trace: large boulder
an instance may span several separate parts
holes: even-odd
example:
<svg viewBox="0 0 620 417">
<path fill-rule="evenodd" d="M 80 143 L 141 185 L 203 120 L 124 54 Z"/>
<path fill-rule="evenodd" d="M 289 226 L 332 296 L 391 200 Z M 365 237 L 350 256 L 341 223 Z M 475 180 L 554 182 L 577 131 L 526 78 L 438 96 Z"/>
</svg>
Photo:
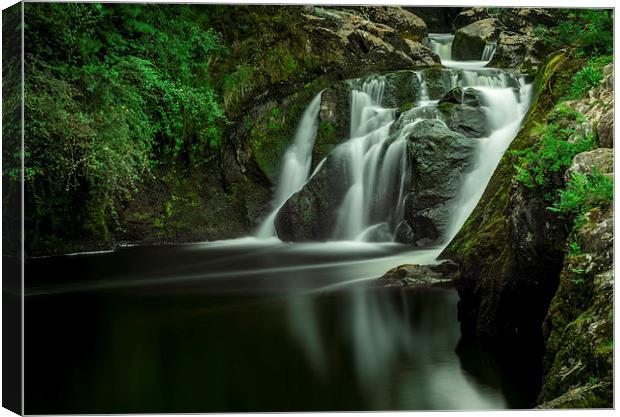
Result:
<svg viewBox="0 0 620 417">
<path fill-rule="evenodd" d="M 462 88 L 458 87 L 448 92 L 439 102 L 438 107 L 446 124 L 450 129 L 467 137 L 479 138 L 487 136 L 488 130 L 487 118 L 483 107 L 483 101 L 481 92 L 471 88 Z"/>
<path fill-rule="evenodd" d="M 317 167 L 317 171 L 301 190 L 293 195 L 282 207 L 278 213 L 274 222 L 277 235 L 282 241 L 293 241 L 298 242 L 327 240 L 331 235 L 335 227 L 336 213 L 340 205 L 340 199 L 334 196 L 342 196 L 346 192 L 345 185 L 341 179 L 346 175 L 346 168 L 341 165 L 342 159 L 329 157 Z"/>
<path fill-rule="evenodd" d="M 427 35 L 428 31 L 426 23 L 413 13 L 398 6 L 391 6 L 387 7 L 383 6 L 370 7 L 363 8 L 368 18 L 373 22 L 387 25 L 395 29 L 402 34 L 412 40 L 420 41 Z"/>
<path fill-rule="evenodd" d="M 409 238 L 404 242 L 424 246 L 440 243 L 444 236 L 452 214 L 451 201 L 458 195 L 463 175 L 471 166 L 475 142 L 451 130 L 440 120 L 423 120 L 413 127 L 408 137 L 408 152 L 411 169 L 411 178 L 416 178 L 411 183 L 406 199 L 404 221 L 397 229 L 411 230 L 409 234 L 397 233 L 397 239 Z"/>
<path fill-rule="evenodd" d="M 490 17 L 490 15 L 486 8 L 480 7 L 473 7 L 462 11 L 455 16 L 453 20 L 453 27 L 457 30 L 473 23 Z"/>
<path fill-rule="evenodd" d="M 539 40 L 529 35 L 504 31 L 499 34 L 496 48 L 492 58 L 489 64 L 490 67 L 507 68 L 517 68 L 524 64 L 530 67 L 534 67 L 540 64 L 542 58 L 536 54 L 536 50 L 542 48 L 536 48 L 541 46 Z"/>
<path fill-rule="evenodd" d="M 455 35 L 452 47 L 452 57 L 456 60 L 480 60 L 486 45 L 497 41 L 500 33 L 499 21 L 494 18 L 488 18 L 483 20 L 477 21 L 458 30 Z"/>
</svg>

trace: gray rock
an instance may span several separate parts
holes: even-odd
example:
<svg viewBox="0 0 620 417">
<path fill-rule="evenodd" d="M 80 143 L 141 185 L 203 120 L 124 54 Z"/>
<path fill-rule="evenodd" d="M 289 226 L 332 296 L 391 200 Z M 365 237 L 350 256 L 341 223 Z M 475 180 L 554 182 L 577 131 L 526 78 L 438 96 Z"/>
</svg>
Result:
<svg viewBox="0 0 620 417">
<path fill-rule="evenodd" d="M 595 170 L 602 174 L 613 174 L 613 150 L 609 148 L 599 148 L 594 150 L 580 153 L 573 158 L 572 164 L 565 173 L 565 181 L 570 181 L 571 177 L 573 173 L 587 174 L 591 173 Z"/>
<path fill-rule="evenodd" d="M 412 181 L 405 205 L 405 221 L 413 232 L 413 240 L 405 243 L 413 243 L 419 246 L 425 246 L 439 243 L 443 237 L 449 223 L 451 212 L 450 202 L 458 193 L 463 175 L 470 167 L 476 142 L 451 130 L 443 123 L 437 120 L 425 120 L 415 125 L 408 139 L 408 151 L 412 169 L 411 176 L 417 180 Z"/>
<path fill-rule="evenodd" d="M 454 19 L 453 24 L 455 29 L 459 29 L 469 25 L 477 21 L 485 19 L 489 17 L 489 15 L 486 9 L 481 7 L 474 7 L 465 10 L 459 13 Z"/>
<path fill-rule="evenodd" d="M 345 175 L 345 168 L 339 165 L 339 159 L 328 157 L 318 168 L 316 173 L 301 190 L 292 196 L 282 207 L 278 213 L 274 222 L 277 235 L 281 240 L 290 242 L 319 241 L 328 239 L 335 227 L 336 213 L 341 202 L 333 196 L 341 196 L 346 192 L 340 179 Z"/>
<path fill-rule="evenodd" d="M 459 87 L 447 93 L 438 103 L 438 107 L 446 124 L 450 129 L 467 137 L 478 138 L 487 136 L 488 132 L 488 126 L 486 114 L 482 106 L 483 102 L 481 93 L 477 90 L 469 88 L 464 89 Z"/>
<path fill-rule="evenodd" d="M 493 18 L 488 18 L 483 20 L 477 21 L 458 30 L 455 35 L 452 47 L 452 53 L 453 59 L 460 60 L 480 60 L 486 45 L 497 41 L 500 32 L 498 19 Z"/>
<path fill-rule="evenodd" d="M 559 287 L 551 302 L 543 328 L 545 345 L 543 385 L 538 400 L 541 408 L 556 408 L 575 407 L 580 408 L 611 407 L 613 399 L 613 296 L 614 289 L 613 256 L 613 209 L 594 208 L 588 213 L 584 222 L 577 232 L 577 240 L 583 253 L 567 257 L 560 278 Z"/>
<path fill-rule="evenodd" d="M 404 34 L 418 41 L 422 40 L 427 35 L 428 31 L 426 23 L 413 13 L 400 7 L 394 6 L 387 7 L 381 6 L 376 7 L 364 7 L 369 19 L 374 22 L 384 24 L 391 27 Z"/>
</svg>

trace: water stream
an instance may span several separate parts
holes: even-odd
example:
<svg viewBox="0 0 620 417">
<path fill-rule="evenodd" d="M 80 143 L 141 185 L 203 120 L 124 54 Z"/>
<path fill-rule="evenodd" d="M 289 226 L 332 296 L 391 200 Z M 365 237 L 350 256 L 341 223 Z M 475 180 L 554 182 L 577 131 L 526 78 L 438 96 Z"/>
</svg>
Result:
<svg viewBox="0 0 620 417">
<path fill-rule="evenodd" d="M 329 242 L 285 244 L 274 236 L 273 220 L 279 208 L 309 180 L 321 93 L 314 98 L 305 111 L 292 144 L 285 154 L 272 210 L 253 238 L 166 247 L 128 247 L 109 253 L 30 259 L 25 267 L 30 278 L 26 291 L 26 377 L 27 413 L 77 413 L 408 410 L 525 408 L 532 405 L 537 378 L 527 366 L 527 352 L 519 352 L 509 363 L 471 341 L 461 340 L 456 314 L 456 292 L 444 289 L 415 292 L 375 287 L 372 282 L 389 269 L 405 263 L 431 264 L 460 228 L 479 199 L 501 157 L 516 134 L 530 101 L 530 88 L 518 74 L 484 68 L 490 52 L 481 61 L 462 63 L 451 61 L 451 34 L 431 34 L 430 43 L 448 68 L 440 70 L 445 81 L 440 93 L 431 87 L 425 71 L 414 72 L 420 88 L 409 118 L 397 127 L 397 110 L 383 106 L 386 77 L 376 76 L 351 82 L 351 125 L 349 138 L 333 151 L 348 173 L 342 178 L 346 191 L 340 198 L 337 223 Z M 459 194 L 452 202 L 453 218 L 443 244 L 421 250 L 393 242 L 394 227 L 403 216 L 403 191 L 410 180 L 405 153 L 408 132 L 423 119 L 442 119 L 436 107 L 441 95 L 456 87 L 472 87 L 482 94 L 490 132 L 487 137 L 475 138 L 477 149 L 475 166 L 465 177 Z"/>
</svg>

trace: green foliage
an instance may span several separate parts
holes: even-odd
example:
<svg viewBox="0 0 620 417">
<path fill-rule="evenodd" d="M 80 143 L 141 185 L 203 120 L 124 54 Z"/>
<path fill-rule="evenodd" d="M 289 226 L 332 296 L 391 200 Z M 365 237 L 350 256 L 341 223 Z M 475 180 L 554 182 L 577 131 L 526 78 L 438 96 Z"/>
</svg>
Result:
<svg viewBox="0 0 620 417">
<path fill-rule="evenodd" d="M 603 79 L 602 67 L 613 61 L 611 56 L 603 56 L 601 57 L 595 57 L 590 60 L 587 65 L 576 73 L 573 78 L 571 88 L 567 95 L 563 98 L 568 100 L 578 99 L 586 96 L 588 91 L 600 84 Z"/>
<path fill-rule="evenodd" d="M 566 170 L 576 154 L 593 149 L 596 141 L 592 135 L 573 141 L 567 140 L 575 131 L 569 128 L 562 128 L 557 124 L 551 123 L 540 127 L 540 140 L 535 146 L 514 153 L 520 157 L 518 164 L 514 166 L 517 172 L 515 179 L 531 189 L 541 189 L 546 195 L 554 186 L 555 178 Z"/>
<path fill-rule="evenodd" d="M 214 56 L 225 53 L 220 36 L 208 26 L 204 9 L 193 6 L 143 5 L 131 4 L 27 3 L 26 8 L 25 110 L 26 114 L 26 210 L 29 240 L 34 247 L 49 245 L 58 237 L 109 239 L 117 222 L 118 210 L 137 190 L 143 177 L 157 164 L 197 165 L 212 157 L 220 146 L 226 119 L 211 79 L 210 65 Z"/>
<path fill-rule="evenodd" d="M 563 17 L 555 27 L 547 28 L 540 26 L 536 28 L 534 34 L 542 39 L 546 45 L 556 50 L 567 47 L 574 48 L 579 56 L 610 55 L 613 53 L 613 19 L 611 10 L 581 9 L 572 9 L 563 11 Z"/>
<path fill-rule="evenodd" d="M 574 241 L 569 242 L 568 247 L 568 256 L 571 257 L 577 256 L 582 254 L 583 253 L 579 243 L 573 240 Z"/>
<path fill-rule="evenodd" d="M 611 205 L 613 201 L 613 180 L 607 176 L 596 171 L 587 174 L 573 173 L 568 183 L 566 188 L 559 191 L 559 199 L 551 207 L 547 208 L 551 211 L 577 217 L 578 226 L 580 223 L 579 218 L 589 211 L 593 207 L 607 207 Z"/>
</svg>

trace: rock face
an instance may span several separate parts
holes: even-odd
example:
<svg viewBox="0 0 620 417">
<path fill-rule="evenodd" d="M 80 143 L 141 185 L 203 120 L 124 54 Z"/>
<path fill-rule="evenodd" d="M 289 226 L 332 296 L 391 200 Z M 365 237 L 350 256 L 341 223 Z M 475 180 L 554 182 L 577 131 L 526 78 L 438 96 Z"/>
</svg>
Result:
<svg viewBox="0 0 620 417">
<path fill-rule="evenodd" d="M 430 33 L 449 33 L 454 32 L 453 22 L 458 14 L 464 9 L 460 7 L 404 7 L 405 9 L 410 11 L 421 18 L 426 24 Z"/>
<path fill-rule="evenodd" d="M 477 21 L 458 30 L 455 35 L 452 47 L 452 55 L 454 60 L 480 60 L 486 45 L 497 41 L 500 32 L 498 19 L 492 18 L 488 18 L 483 20 Z"/>
<path fill-rule="evenodd" d="M 546 204 L 534 201 L 529 202 L 531 195 L 525 190 L 512 187 L 512 179 L 515 174 L 514 161 L 509 150 L 499 164 L 478 204 L 462 228 L 441 256 L 446 259 L 452 259 L 461 265 L 456 285 L 459 295 L 459 318 L 463 332 L 487 339 L 500 340 L 538 334 L 553 292 L 557 285 L 553 278 L 558 276 L 562 263 L 563 238 L 558 242 L 551 242 L 542 264 L 526 262 L 530 259 L 539 259 L 535 253 L 543 240 L 534 237 L 541 229 L 545 230 L 549 213 L 545 213 Z M 511 144 L 510 149 L 522 149 L 534 143 L 537 138 L 533 133 L 536 122 L 553 107 L 553 103 L 535 96 L 528 115 L 524 121 L 524 126 Z M 569 63 L 560 56 L 550 60 L 545 69 L 546 78 L 539 82 L 552 86 L 570 79 L 565 66 Z M 551 238 L 556 227 L 549 223 L 547 237 Z M 526 299 L 527 309 L 522 308 Z M 522 241 L 527 244 L 521 248 Z"/>
<path fill-rule="evenodd" d="M 366 74 L 373 71 L 407 69 L 416 66 L 431 66 L 440 64 L 439 58 L 429 49 L 416 41 L 426 36 L 426 28 L 422 21 L 414 15 L 400 8 L 384 8 L 368 8 L 368 18 L 362 17 L 359 9 L 354 13 L 347 11 L 315 7 L 311 9 L 311 13 L 305 15 L 307 22 L 306 28 L 309 34 L 308 51 L 321 57 L 325 71 L 335 71 L 349 77 Z M 404 38 L 401 31 L 381 22 L 385 22 L 404 28 L 405 33 L 414 32 L 411 36 Z M 371 20 L 373 15 L 377 20 Z"/>
<path fill-rule="evenodd" d="M 488 127 L 487 118 L 483 106 L 482 94 L 477 90 L 470 88 L 455 88 L 446 94 L 438 103 L 438 107 L 442 114 L 447 125 L 450 129 L 467 137 L 474 138 L 486 137 L 488 131 Z"/>
<path fill-rule="evenodd" d="M 441 122 L 436 120 L 424 120 L 414 126 L 408 138 L 408 151 L 411 169 L 411 177 L 417 179 L 413 181 L 406 199 L 404 221 L 398 226 L 397 239 L 404 243 L 415 243 L 418 247 L 438 243 L 445 233 L 450 220 L 450 200 L 457 196 L 460 186 L 462 176 L 470 167 L 475 146 L 474 142 L 462 135 L 452 131 Z"/>
<path fill-rule="evenodd" d="M 545 348 L 543 386 L 538 400 L 541 408 L 611 407 L 613 392 L 613 210 L 601 210 L 597 208 L 590 211 L 584 223 L 577 232 L 577 242 L 583 250 L 581 254 L 568 257 L 561 273 L 558 291 L 552 301 L 544 324 Z"/>
<path fill-rule="evenodd" d="M 557 97 L 549 97 L 545 91 L 554 91 L 570 84 L 571 76 L 581 67 L 581 61 L 566 59 L 560 54 L 550 58 L 540 72 L 538 82 L 546 88 L 538 90 L 522 128 L 497 168 L 476 208 L 461 230 L 441 256 L 459 262 L 456 285 L 459 295 L 458 313 L 463 333 L 475 335 L 483 339 L 508 345 L 521 341 L 545 347 L 542 391 L 538 400 L 540 408 L 571 407 L 612 407 L 611 360 L 613 345 L 611 334 L 613 317 L 611 313 L 613 226 L 611 211 L 604 204 L 588 213 L 585 222 L 572 234 L 573 220 L 560 217 L 545 209 L 549 204 L 539 190 L 532 190 L 515 181 L 515 160 L 510 151 L 527 149 L 539 139 L 535 125 L 542 122 L 553 123 L 576 132 L 567 140 L 571 141 L 594 133 L 600 121 L 609 110 L 606 106 L 612 93 L 606 79 L 584 99 L 556 106 Z M 599 149 L 575 156 L 570 172 L 590 172 L 595 165 L 603 173 L 610 170 L 612 149 Z M 565 172 L 559 172 L 557 187 L 563 187 Z M 582 253 L 576 254 L 571 240 L 575 237 Z M 582 115 L 571 114 L 570 109 L 580 111 Z M 569 244 L 573 251 L 567 255 Z"/>
</svg>

